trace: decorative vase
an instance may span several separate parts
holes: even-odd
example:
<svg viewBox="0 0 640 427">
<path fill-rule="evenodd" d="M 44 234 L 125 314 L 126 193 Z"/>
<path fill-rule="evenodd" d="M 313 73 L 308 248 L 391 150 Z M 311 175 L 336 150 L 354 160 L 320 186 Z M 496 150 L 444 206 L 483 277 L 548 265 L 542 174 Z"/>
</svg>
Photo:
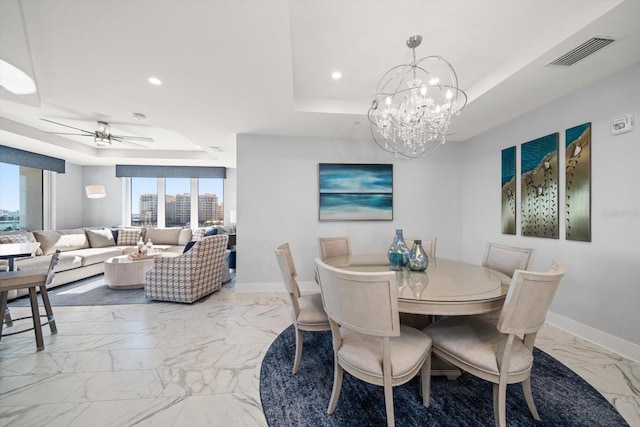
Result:
<svg viewBox="0 0 640 427">
<path fill-rule="evenodd" d="M 409 268 L 414 271 L 423 271 L 427 269 L 429 262 L 428 257 L 421 244 L 421 240 L 414 240 L 413 246 L 409 254 Z"/>
<path fill-rule="evenodd" d="M 397 229 L 394 239 L 388 251 L 388 256 L 390 264 L 392 270 L 398 270 L 403 266 L 407 266 L 409 263 L 409 250 L 405 242 L 404 242 L 402 229 Z M 400 260 L 400 254 L 402 257 Z"/>
</svg>

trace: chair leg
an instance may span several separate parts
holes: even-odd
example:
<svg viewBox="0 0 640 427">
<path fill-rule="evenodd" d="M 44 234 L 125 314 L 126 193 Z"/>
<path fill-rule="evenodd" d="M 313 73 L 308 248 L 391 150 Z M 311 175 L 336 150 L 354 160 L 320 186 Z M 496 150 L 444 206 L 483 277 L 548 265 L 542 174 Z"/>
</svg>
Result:
<svg viewBox="0 0 640 427">
<path fill-rule="evenodd" d="M 495 422 L 497 427 L 506 427 L 506 392 L 507 384 L 497 384 L 493 383 L 493 393 L 494 415 Z"/>
<path fill-rule="evenodd" d="M 530 411 L 532 415 L 535 420 L 540 421 L 540 417 L 534 402 L 531 387 L 530 377 L 522 382 L 522 386 L 526 402 Z"/>
<path fill-rule="evenodd" d="M 36 288 L 32 286 L 33 287 L 29 287 L 29 295 L 31 306 L 35 337 L 36 339 L 37 350 L 40 351 L 44 349 L 44 345 L 41 326 Z"/>
<path fill-rule="evenodd" d="M 338 356 L 334 356 L 334 380 L 332 392 L 327 412 L 330 415 L 334 413 L 340 393 L 343 379 L 343 371 L 342 367 L 338 364 L 337 357 Z"/>
<path fill-rule="evenodd" d="M 2 291 L 4 292 L 0 292 L 0 313 L 4 314 L 7 307 L 8 293 L 8 291 Z M 6 323 L 5 319 L 3 318 L 0 322 L 0 339 L 1 341 L 4 324 L 5 323 Z M 7 326 L 11 326 L 11 325 L 7 323 Z"/>
<path fill-rule="evenodd" d="M 6 323 L 8 327 L 13 326 L 13 324 L 11 316 L 10 311 L 6 305 L 5 304 L 5 308 L 1 312 L 3 316 L 3 323 Z"/>
<path fill-rule="evenodd" d="M 302 355 L 303 343 L 303 336 L 302 331 L 295 326 L 295 333 L 296 343 L 295 356 L 293 368 L 292 373 L 295 374 L 298 372 L 301 359 Z"/>
<path fill-rule="evenodd" d="M 50 329 L 52 335 L 57 333 L 57 328 L 54 317 L 49 298 L 47 289 L 45 285 L 41 285 L 40 288 L 40 295 L 41 295 L 47 316 L 48 322 Z"/>
<path fill-rule="evenodd" d="M 431 369 L 431 352 L 430 352 L 421 370 L 420 383 L 421 381 L 421 392 L 423 400 L 423 406 L 428 407 L 430 406 L 430 391 Z"/>
<path fill-rule="evenodd" d="M 394 411 L 393 400 L 393 385 L 389 382 L 383 385 L 384 389 L 385 403 L 387 423 L 387 427 L 394 427 L 395 425 Z"/>
</svg>

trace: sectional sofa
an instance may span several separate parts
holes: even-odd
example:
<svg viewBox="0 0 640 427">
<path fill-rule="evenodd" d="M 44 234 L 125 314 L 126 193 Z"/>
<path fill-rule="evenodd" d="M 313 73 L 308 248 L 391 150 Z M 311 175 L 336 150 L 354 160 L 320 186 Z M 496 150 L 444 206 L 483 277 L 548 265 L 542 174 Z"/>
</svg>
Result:
<svg viewBox="0 0 640 427">
<path fill-rule="evenodd" d="M 137 242 L 141 239 L 145 242 L 151 240 L 154 250 L 181 254 L 188 242 L 201 239 L 208 230 L 201 228 L 197 229 L 165 228 L 141 228 L 119 227 L 117 228 L 82 228 L 63 230 L 45 230 L 0 232 L 0 243 L 40 242 L 40 247 L 34 257 L 18 259 L 15 262 L 15 270 L 22 270 L 48 268 L 51 256 L 57 250 L 61 251 L 58 264 L 55 268 L 56 275 L 51 287 L 57 286 L 105 272 L 104 271 L 104 261 L 111 257 L 130 254 L 137 251 Z M 26 291 L 10 291 L 8 298 L 12 299 L 26 294 Z M 229 281 L 228 275 L 223 281 Z"/>
</svg>

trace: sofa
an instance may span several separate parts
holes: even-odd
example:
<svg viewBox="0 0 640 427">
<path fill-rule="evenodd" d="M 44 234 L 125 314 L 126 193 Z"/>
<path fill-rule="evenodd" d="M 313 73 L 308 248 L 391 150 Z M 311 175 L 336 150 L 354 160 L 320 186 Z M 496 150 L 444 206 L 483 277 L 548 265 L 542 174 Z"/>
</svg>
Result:
<svg viewBox="0 0 640 427">
<path fill-rule="evenodd" d="M 40 242 L 40 247 L 34 257 L 24 258 L 15 260 L 15 270 L 22 270 L 48 268 L 52 253 L 60 249 L 60 259 L 55 268 L 55 279 L 49 288 L 65 284 L 88 277 L 104 273 L 104 261 L 111 257 L 131 254 L 137 252 L 137 243 L 141 239 L 145 242 L 152 241 L 154 250 L 180 255 L 189 242 L 202 238 L 209 230 L 202 228 L 195 229 L 183 228 L 148 228 L 118 227 L 116 228 L 81 228 L 61 230 L 39 230 L 27 231 L 23 230 L 0 232 L 0 244 L 7 243 Z M 24 290 L 9 292 L 8 300 L 27 294 Z M 223 277 L 223 283 L 230 280 L 228 268 Z M 226 232 L 222 227 L 215 232 Z M 0 262 L 0 272 L 3 267 Z"/>
</svg>

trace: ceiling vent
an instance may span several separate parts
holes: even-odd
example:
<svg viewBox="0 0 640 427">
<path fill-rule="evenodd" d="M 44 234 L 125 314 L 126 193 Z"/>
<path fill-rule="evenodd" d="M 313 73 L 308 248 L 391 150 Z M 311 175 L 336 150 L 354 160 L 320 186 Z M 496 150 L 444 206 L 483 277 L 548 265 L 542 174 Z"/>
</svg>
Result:
<svg viewBox="0 0 640 427">
<path fill-rule="evenodd" d="M 549 66 L 568 67 L 574 64 L 601 49 L 615 41 L 615 39 L 602 37 L 593 37 L 579 46 L 546 65 Z"/>
<path fill-rule="evenodd" d="M 208 148 L 212 150 L 212 151 L 219 152 L 223 152 L 223 149 L 219 146 L 209 146 Z"/>
</svg>

